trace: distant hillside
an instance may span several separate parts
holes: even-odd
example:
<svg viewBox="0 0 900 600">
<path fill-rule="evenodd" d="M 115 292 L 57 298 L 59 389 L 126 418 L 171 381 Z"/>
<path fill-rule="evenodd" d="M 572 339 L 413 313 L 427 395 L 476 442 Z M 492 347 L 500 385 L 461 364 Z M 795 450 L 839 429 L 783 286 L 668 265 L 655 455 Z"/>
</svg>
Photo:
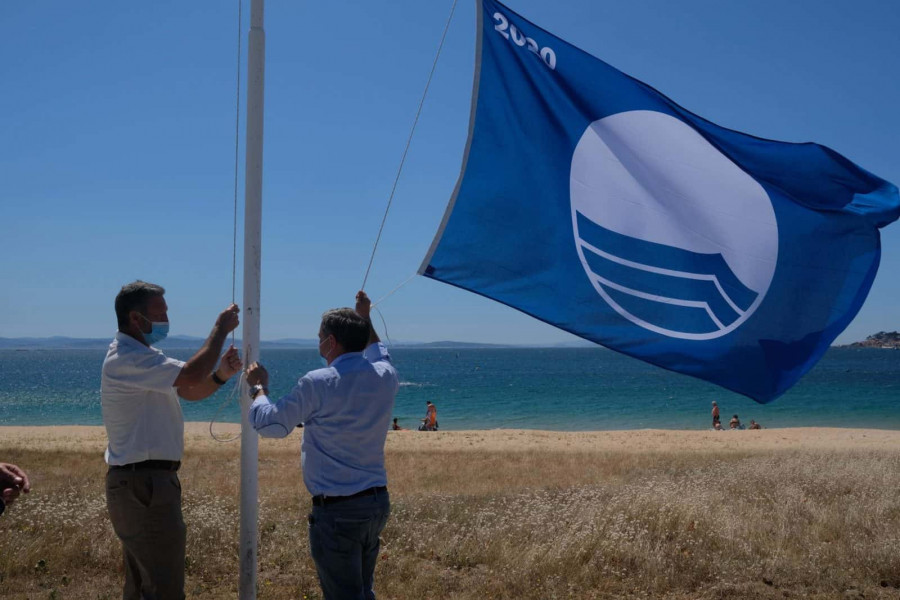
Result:
<svg viewBox="0 0 900 600">
<path fill-rule="evenodd" d="M 89 349 L 98 350 L 108 348 L 112 338 L 73 338 L 58 336 L 43 338 L 0 338 L 0 349 L 30 350 L 67 349 Z M 205 339 L 201 337 L 173 335 L 157 345 L 162 350 L 184 349 L 198 349 Z M 261 347 L 271 349 L 285 349 L 314 348 L 319 344 L 317 339 L 283 339 L 271 341 L 261 341 Z M 240 346 L 240 339 L 236 342 Z"/>
<path fill-rule="evenodd" d="M 850 344 L 851 347 L 860 347 L 900 349 L 900 332 L 894 331 L 892 332 L 879 332 L 869 336 L 863 341 Z"/>
<path fill-rule="evenodd" d="M 424 348 L 447 349 L 459 349 L 482 348 L 505 348 L 516 347 L 511 345 L 479 343 L 472 343 L 452 341 L 435 341 L 437 342 L 419 343 L 414 343 L 396 342 L 395 347 L 413 347 Z"/>
<path fill-rule="evenodd" d="M 106 350 L 112 338 L 75 338 L 55 336 L 44 338 L 0 338 L 0 350 L 40 350 L 63 349 Z M 488 348 L 509 348 L 522 346 L 446 341 L 425 343 L 396 341 L 394 346 L 400 348 L 426 348 L 449 349 Z M 274 340 L 264 340 L 260 342 L 261 349 L 314 349 L 318 347 L 318 339 L 294 338 L 286 338 Z M 157 345 L 162 350 L 188 349 L 187 350 L 197 349 L 202 345 L 204 338 L 189 336 L 172 335 Z M 240 347 L 241 342 L 239 338 L 235 344 Z"/>
<path fill-rule="evenodd" d="M 76 338 L 72 338 L 57 336 L 45 338 L 0 338 L 0 349 L 21 349 L 25 350 L 38 349 L 104 349 L 108 347 L 111 339 Z"/>
</svg>

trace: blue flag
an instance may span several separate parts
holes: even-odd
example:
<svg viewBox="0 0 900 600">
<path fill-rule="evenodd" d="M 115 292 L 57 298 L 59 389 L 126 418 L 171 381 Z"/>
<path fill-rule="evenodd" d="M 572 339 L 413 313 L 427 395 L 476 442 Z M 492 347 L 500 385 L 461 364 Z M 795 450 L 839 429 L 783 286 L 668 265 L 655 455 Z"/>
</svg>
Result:
<svg viewBox="0 0 900 600">
<path fill-rule="evenodd" d="M 488 297 L 574 334 L 661 367 L 707 380 L 765 403 L 779 396 L 808 371 L 861 308 L 875 276 L 880 258 L 879 228 L 897 220 L 900 208 L 897 188 L 822 145 L 771 141 L 722 128 L 682 108 L 656 90 L 546 32 L 494 0 L 482 0 L 478 14 L 477 61 L 469 135 L 461 174 L 440 228 L 419 273 Z"/>
</svg>

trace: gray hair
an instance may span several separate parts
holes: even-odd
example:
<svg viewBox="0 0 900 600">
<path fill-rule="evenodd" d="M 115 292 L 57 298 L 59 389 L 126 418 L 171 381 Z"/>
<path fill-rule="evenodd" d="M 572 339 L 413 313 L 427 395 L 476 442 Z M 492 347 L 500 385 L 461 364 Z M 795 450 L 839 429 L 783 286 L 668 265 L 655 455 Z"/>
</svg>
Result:
<svg viewBox="0 0 900 600">
<path fill-rule="evenodd" d="M 354 310 L 350 308 L 336 308 L 325 312 L 322 317 L 321 328 L 324 335 L 333 335 L 338 343 L 348 352 L 358 352 L 364 350 L 369 338 L 369 323 Z"/>
</svg>

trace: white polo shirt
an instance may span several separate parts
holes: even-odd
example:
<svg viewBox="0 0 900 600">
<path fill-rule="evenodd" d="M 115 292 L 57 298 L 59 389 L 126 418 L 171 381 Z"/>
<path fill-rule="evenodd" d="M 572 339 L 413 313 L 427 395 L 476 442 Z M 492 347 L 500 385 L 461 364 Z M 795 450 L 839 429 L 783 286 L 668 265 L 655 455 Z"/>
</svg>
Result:
<svg viewBox="0 0 900 600">
<path fill-rule="evenodd" d="M 102 417 L 109 441 L 105 456 L 108 465 L 122 465 L 151 460 L 181 461 L 184 444 L 184 419 L 174 383 L 185 363 L 165 356 L 160 350 L 144 345 L 125 333 L 117 332 L 102 367 L 101 386 L 101 403 Z"/>
</svg>

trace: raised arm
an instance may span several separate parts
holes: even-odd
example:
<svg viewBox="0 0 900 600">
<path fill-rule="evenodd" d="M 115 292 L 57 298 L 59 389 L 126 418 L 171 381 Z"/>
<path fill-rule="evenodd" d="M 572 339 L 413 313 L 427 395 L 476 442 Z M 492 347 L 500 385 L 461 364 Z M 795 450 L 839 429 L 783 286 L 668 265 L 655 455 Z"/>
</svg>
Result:
<svg viewBox="0 0 900 600">
<path fill-rule="evenodd" d="M 356 294 L 356 303 L 355 310 L 361 317 L 367 321 L 369 328 L 369 336 L 368 343 L 369 345 L 381 341 L 373 326 L 370 315 L 371 307 L 371 301 L 365 292 L 361 290 Z"/>
<path fill-rule="evenodd" d="M 187 361 L 173 384 L 179 390 L 179 394 L 184 397 L 182 388 L 190 388 L 200 385 L 206 380 L 211 379 L 211 374 L 221 353 L 227 335 L 237 327 L 239 323 L 238 313 L 239 309 L 236 304 L 232 304 L 221 313 L 217 319 L 209 336 L 199 351 Z"/>
</svg>

